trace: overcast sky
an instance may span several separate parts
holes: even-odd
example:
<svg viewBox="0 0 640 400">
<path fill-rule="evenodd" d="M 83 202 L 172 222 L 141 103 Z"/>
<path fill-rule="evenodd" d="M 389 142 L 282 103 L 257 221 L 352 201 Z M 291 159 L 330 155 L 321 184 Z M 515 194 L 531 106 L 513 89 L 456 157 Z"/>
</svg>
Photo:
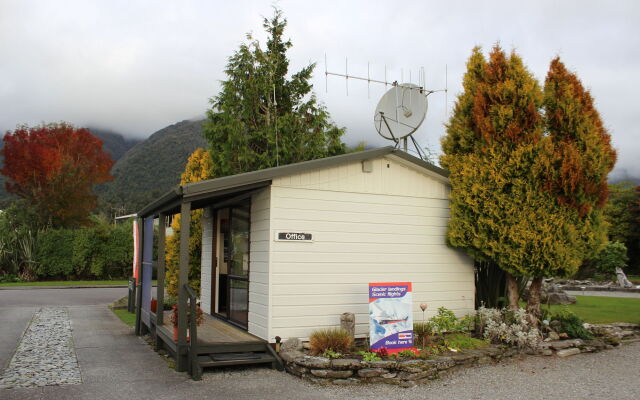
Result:
<svg viewBox="0 0 640 400">
<path fill-rule="evenodd" d="M 428 88 L 439 89 L 445 87 L 445 65 L 448 69 L 448 99 L 440 93 L 431 94 L 427 118 L 415 137 L 438 152 L 446 115 L 461 88 L 461 78 L 472 47 L 479 44 L 487 51 L 498 41 L 507 50 L 516 49 L 535 76 L 543 80 L 551 59 L 558 54 L 591 91 L 619 152 L 619 166 L 640 174 L 639 106 L 640 72 L 640 2 L 634 1 L 383 1 L 176 1 L 116 1 L 110 0 L 52 1 L 0 0 L 0 129 L 4 132 L 24 123 L 67 121 L 80 126 L 99 126 L 131 136 L 144 137 L 172 123 L 204 115 L 210 97 L 218 93 L 225 63 L 250 31 L 263 40 L 262 17 L 271 15 L 273 3 L 282 8 L 289 22 L 287 34 L 295 44 L 289 53 L 292 72 L 311 62 L 318 62 L 314 78 L 315 91 L 338 125 L 347 127 L 347 143 L 365 140 L 370 146 L 389 144 L 378 136 L 373 125 L 373 112 L 386 87 L 350 80 L 347 94 L 344 80 L 334 77 L 325 80 L 325 53 L 329 71 L 344 72 L 347 57 L 350 74 L 366 76 L 368 62 L 372 78 L 383 79 L 386 65 L 388 80 L 409 80 L 409 70 L 414 81 L 419 67 L 425 67 Z"/>
</svg>

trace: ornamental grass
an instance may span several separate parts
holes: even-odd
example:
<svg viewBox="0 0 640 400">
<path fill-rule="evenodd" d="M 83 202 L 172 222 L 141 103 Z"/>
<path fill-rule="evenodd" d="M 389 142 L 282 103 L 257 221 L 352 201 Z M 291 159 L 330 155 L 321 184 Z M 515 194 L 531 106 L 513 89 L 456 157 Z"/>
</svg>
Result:
<svg viewBox="0 0 640 400">
<path fill-rule="evenodd" d="M 328 350 L 338 353 L 347 353 L 353 348 L 353 339 L 348 331 L 340 328 L 328 328 L 330 329 L 325 329 L 313 331 L 309 337 L 310 353 L 313 355 L 319 355 Z"/>
</svg>

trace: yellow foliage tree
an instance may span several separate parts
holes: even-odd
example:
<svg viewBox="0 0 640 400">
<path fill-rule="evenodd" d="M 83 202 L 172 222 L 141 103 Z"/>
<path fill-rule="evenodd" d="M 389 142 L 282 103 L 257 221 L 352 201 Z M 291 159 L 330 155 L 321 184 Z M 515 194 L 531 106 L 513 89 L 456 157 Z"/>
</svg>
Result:
<svg viewBox="0 0 640 400">
<path fill-rule="evenodd" d="M 191 214 L 189 246 L 189 284 L 199 296 L 200 292 L 201 253 L 202 243 L 202 230 L 201 219 L 203 210 L 193 210 Z M 179 255 L 180 243 L 180 214 L 176 214 L 171 225 L 173 231 L 172 235 L 167 237 L 165 260 L 166 260 L 166 273 L 165 280 L 168 295 L 175 298 L 178 294 Z M 213 163 L 211 155 L 206 149 L 198 148 L 191 155 L 188 160 L 181 178 L 181 185 L 205 180 L 213 178 L 212 171 Z"/>
</svg>

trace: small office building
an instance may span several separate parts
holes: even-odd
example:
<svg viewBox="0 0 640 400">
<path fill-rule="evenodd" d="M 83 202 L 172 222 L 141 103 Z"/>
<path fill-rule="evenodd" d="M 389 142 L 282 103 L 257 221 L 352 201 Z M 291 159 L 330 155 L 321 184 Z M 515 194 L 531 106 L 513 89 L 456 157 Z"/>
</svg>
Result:
<svg viewBox="0 0 640 400">
<path fill-rule="evenodd" d="M 271 344 L 276 336 L 306 338 L 313 330 L 339 326 L 341 313 L 352 312 L 356 317 L 356 338 L 368 335 L 368 283 L 373 282 L 413 282 L 413 320 L 422 321 L 421 302 L 428 305 L 427 318 L 443 305 L 461 315 L 474 311 L 474 262 L 462 252 L 448 247 L 445 240 L 449 210 L 449 183 L 446 171 L 392 147 L 385 147 L 188 184 L 171 192 L 144 208 L 138 217 L 151 219 L 196 209 L 204 209 L 202 221 L 202 258 L 200 303 L 203 311 Z M 186 283 L 188 259 L 182 254 L 180 285 Z M 142 297 L 151 298 L 150 289 L 143 289 Z M 143 323 L 146 306 L 143 300 Z"/>
</svg>

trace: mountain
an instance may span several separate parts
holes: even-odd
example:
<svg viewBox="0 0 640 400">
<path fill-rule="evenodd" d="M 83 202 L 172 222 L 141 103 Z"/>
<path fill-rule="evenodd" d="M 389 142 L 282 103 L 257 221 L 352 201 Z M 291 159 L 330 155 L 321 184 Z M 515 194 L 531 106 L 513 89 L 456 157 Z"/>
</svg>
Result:
<svg viewBox="0 0 640 400">
<path fill-rule="evenodd" d="M 141 139 L 127 138 L 121 134 L 108 130 L 97 128 L 88 128 L 91 133 L 103 141 L 103 149 L 111 158 L 116 163 L 129 150 L 137 144 L 141 142 Z M 5 191 L 5 183 L 8 179 L 0 174 L 0 209 L 7 207 L 12 200 L 16 198 L 14 195 L 10 194 Z M 4 145 L 4 141 L 0 139 L 0 151 Z M 3 164 L 3 160 L 0 155 L 0 164 Z"/>
<path fill-rule="evenodd" d="M 183 171 L 189 156 L 196 148 L 208 146 L 202 137 L 201 132 L 204 120 L 187 120 L 166 127 L 154 133 L 146 140 L 139 143 L 132 148 L 116 163 L 111 172 L 115 180 L 96 187 L 102 207 L 102 211 L 110 213 L 115 211 L 119 214 L 136 212 L 146 204 L 166 192 L 179 183 L 180 176 Z"/>
<path fill-rule="evenodd" d="M 90 126 L 89 130 L 93 135 L 99 138 L 103 141 L 103 149 L 111 158 L 115 163 L 126 154 L 128 150 L 129 150 L 142 141 L 142 139 L 128 138 L 118 133 L 109 130 L 98 128 L 91 128 Z"/>
<path fill-rule="evenodd" d="M 637 176 L 632 172 L 625 168 L 621 168 L 619 169 L 615 169 L 609 176 L 609 183 L 612 184 L 624 182 L 629 182 L 635 185 L 640 185 L 640 176 Z"/>
</svg>

